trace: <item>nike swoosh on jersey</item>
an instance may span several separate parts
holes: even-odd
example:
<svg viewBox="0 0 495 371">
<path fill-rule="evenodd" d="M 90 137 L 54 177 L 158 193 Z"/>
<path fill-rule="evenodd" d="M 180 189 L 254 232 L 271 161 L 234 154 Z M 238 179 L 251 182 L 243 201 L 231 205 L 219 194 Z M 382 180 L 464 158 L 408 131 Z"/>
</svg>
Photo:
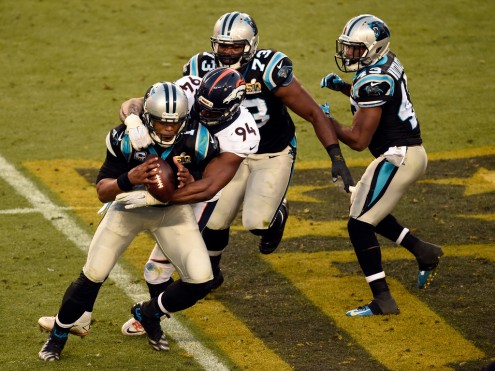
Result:
<svg viewBox="0 0 495 371">
<path fill-rule="evenodd" d="M 281 156 L 279 155 L 269 155 L 269 157 L 268 155 L 269 159 Z"/>
<path fill-rule="evenodd" d="M 254 150 L 252 149 L 256 148 L 256 144 L 255 146 L 249 148 L 250 150 Z"/>
</svg>

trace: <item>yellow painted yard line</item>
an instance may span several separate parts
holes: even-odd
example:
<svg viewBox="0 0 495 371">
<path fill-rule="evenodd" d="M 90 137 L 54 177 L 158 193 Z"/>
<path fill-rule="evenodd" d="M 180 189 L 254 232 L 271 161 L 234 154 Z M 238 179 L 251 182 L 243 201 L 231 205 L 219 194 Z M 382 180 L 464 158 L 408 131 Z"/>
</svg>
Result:
<svg viewBox="0 0 495 371">
<path fill-rule="evenodd" d="M 198 327 L 211 339 L 215 341 L 216 345 L 226 353 L 232 361 L 242 369 L 257 370 L 292 370 L 292 368 L 286 363 L 275 353 L 265 346 L 263 342 L 259 339 L 219 301 L 210 299 L 207 299 L 200 302 L 196 305 L 184 311 L 188 318 Z"/>
<path fill-rule="evenodd" d="M 367 302 L 370 298 L 369 288 L 362 276 L 345 276 L 332 264 L 338 262 L 352 262 L 357 264 L 353 251 L 338 251 L 339 252 L 296 253 L 268 255 L 264 258 L 272 264 L 273 268 L 290 279 L 295 286 L 325 313 L 335 321 L 336 325 L 351 335 L 359 345 L 365 349 L 377 360 L 391 370 L 400 370 L 449 369 L 447 365 L 451 363 L 474 360 L 484 357 L 484 353 L 472 344 L 415 296 L 410 294 L 399 282 L 389 276 L 388 281 L 395 298 L 401 308 L 401 314 L 397 316 L 382 316 L 359 318 L 346 317 L 344 312 Z M 494 246 L 475 246 L 452 246 L 445 249 L 446 255 L 461 256 L 476 255 L 495 260 Z M 411 258 L 404 249 L 383 248 L 383 259 Z M 300 273 L 294 275 L 295 270 Z"/>
<path fill-rule="evenodd" d="M 282 370 L 280 371 L 293 369 L 275 353 L 268 348 L 240 321 L 224 306 L 216 300 L 209 299 L 202 301 L 195 306 L 182 313 L 209 337 L 234 362 L 242 369 L 248 369 L 259 370 L 263 369 Z M 23 163 L 25 167 L 41 180 L 69 206 L 86 206 L 89 210 L 74 209 L 76 213 L 86 222 L 92 224 L 96 227 L 100 217 L 97 213 L 101 205 L 96 196 L 95 187 L 91 185 L 74 169 L 99 168 L 100 163 L 89 161 L 59 160 L 57 161 L 36 161 Z M 124 255 L 125 259 L 141 272 L 154 244 L 151 238 L 144 234 L 140 234 L 133 242 Z"/>
</svg>

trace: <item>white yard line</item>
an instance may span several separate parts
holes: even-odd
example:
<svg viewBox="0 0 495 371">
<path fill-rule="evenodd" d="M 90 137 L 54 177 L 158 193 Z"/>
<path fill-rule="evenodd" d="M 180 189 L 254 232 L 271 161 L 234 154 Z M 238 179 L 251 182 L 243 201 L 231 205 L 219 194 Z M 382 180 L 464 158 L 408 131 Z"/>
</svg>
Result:
<svg viewBox="0 0 495 371">
<path fill-rule="evenodd" d="M 85 252 L 90 244 L 91 236 L 77 225 L 75 221 L 64 211 L 68 209 L 56 205 L 36 187 L 36 185 L 24 176 L 12 165 L 6 159 L 0 155 L 0 177 L 9 184 L 19 194 L 26 198 L 34 208 L 16 209 L 20 213 L 39 212 L 59 231 L 65 235 L 76 247 Z M 166 321 L 167 334 L 177 342 L 179 346 L 192 355 L 197 362 L 207 370 L 229 370 L 211 351 L 202 345 L 186 327 L 173 317 Z M 135 303 L 149 298 L 146 287 L 142 284 L 133 284 L 133 278 L 118 262 L 108 277 Z M 4 213 L 13 213 L 12 210 L 4 210 Z"/>
</svg>

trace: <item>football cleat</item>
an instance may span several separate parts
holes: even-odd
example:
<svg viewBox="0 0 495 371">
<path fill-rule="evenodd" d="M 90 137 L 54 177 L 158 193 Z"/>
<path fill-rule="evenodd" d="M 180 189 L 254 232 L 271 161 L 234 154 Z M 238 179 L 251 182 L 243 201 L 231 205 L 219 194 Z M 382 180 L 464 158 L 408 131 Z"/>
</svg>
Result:
<svg viewBox="0 0 495 371">
<path fill-rule="evenodd" d="M 271 254 L 276 250 L 280 243 L 282 239 L 286 223 L 289 213 L 289 208 L 288 203 L 286 199 L 284 199 L 280 207 L 277 211 L 276 218 L 274 224 L 268 228 L 264 235 L 262 235 L 259 247 L 259 251 L 264 254 Z"/>
<path fill-rule="evenodd" d="M 149 344 L 153 347 L 152 348 L 158 351 L 168 351 L 170 348 L 167 340 L 161 328 L 160 321 L 160 314 L 156 312 L 153 316 L 149 316 L 143 313 L 143 306 L 146 302 L 141 302 L 133 305 L 131 309 L 131 312 L 134 318 L 135 319 L 140 322 L 147 334 Z"/>
<path fill-rule="evenodd" d="M 39 359 L 45 361 L 52 362 L 50 361 L 55 361 L 60 359 L 60 355 L 67 341 L 68 333 L 62 333 L 58 335 L 52 331 L 49 336 L 47 340 L 38 354 Z"/>
<path fill-rule="evenodd" d="M 417 285 L 419 289 L 424 289 L 428 287 L 430 285 L 437 273 L 436 270 L 437 270 L 437 266 L 429 270 L 420 270 L 418 274 L 418 281 Z"/>
<path fill-rule="evenodd" d="M 417 280 L 417 285 L 419 289 L 423 289 L 428 287 L 431 283 L 436 275 L 436 271 L 440 260 L 439 258 L 444 255 L 442 248 L 436 245 L 427 242 L 419 241 L 420 246 L 423 248 L 423 252 L 417 258 L 419 269 Z"/>
<path fill-rule="evenodd" d="M 367 316 L 380 315 L 397 314 L 401 313 L 395 302 L 393 298 L 385 302 L 387 308 L 391 308 L 384 312 L 375 300 L 373 300 L 365 306 L 360 306 L 357 308 L 346 312 L 346 316 L 354 317 L 357 316 Z"/>
<path fill-rule="evenodd" d="M 367 305 L 363 306 L 359 306 L 358 308 L 346 312 L 346 316 L 352 316 L 350 317 L 359 316 L 370 316 L 375 315 L 372 311 L 370 307 Z"/>
<path fill-rule="evenodd" d="M 138 321 L 133 317 L 132 317 L 125 323 L 123 325 L 121 329 L 123 335 L 130 336 L 138 336 L 146 334 L 146 332 L 140 322 Z"/>
<path fill-rule="evenodd" d="M 73 327 L 71 327 L 70 332 L 72 334 L 81 337 L 81 338 L 89 334 L 90 327 L 91 323 L 91 313 L 85 312 L 75 323 Z M 45 316 L 39 318 L 38 323 L 41 329 L 49 332 L 53 329 L 55 321 L 55 316 Z"/>
</svg>

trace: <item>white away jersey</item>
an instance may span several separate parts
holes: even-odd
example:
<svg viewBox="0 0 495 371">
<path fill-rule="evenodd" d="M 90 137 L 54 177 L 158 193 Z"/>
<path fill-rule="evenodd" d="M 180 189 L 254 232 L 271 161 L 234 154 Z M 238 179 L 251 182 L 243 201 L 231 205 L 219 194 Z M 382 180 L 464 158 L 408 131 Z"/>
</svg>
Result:
<svg viewBox="0 0 495 371">
<path fill-rule="evenodd" d="M 246 107 L 240 105 L 240 112 L 232 117 L 232 119 L 222 124 L 214 126 L 206 126 L 211 133 L 218 139 L 221 153 L 226 152 L 233 153 L 240 157 L 244 158 L 257 152 L 260 140 L 260 136 L 258 127 L 252 115 Z M 181 87 L 186 94 L 188 100 L 190 113 L 193 113 L 193 107 L 195 99 L 195 94 L 202 80 L 202 77 L 192 76 L 185 76 L 174 82 Z"/>
</svg>

